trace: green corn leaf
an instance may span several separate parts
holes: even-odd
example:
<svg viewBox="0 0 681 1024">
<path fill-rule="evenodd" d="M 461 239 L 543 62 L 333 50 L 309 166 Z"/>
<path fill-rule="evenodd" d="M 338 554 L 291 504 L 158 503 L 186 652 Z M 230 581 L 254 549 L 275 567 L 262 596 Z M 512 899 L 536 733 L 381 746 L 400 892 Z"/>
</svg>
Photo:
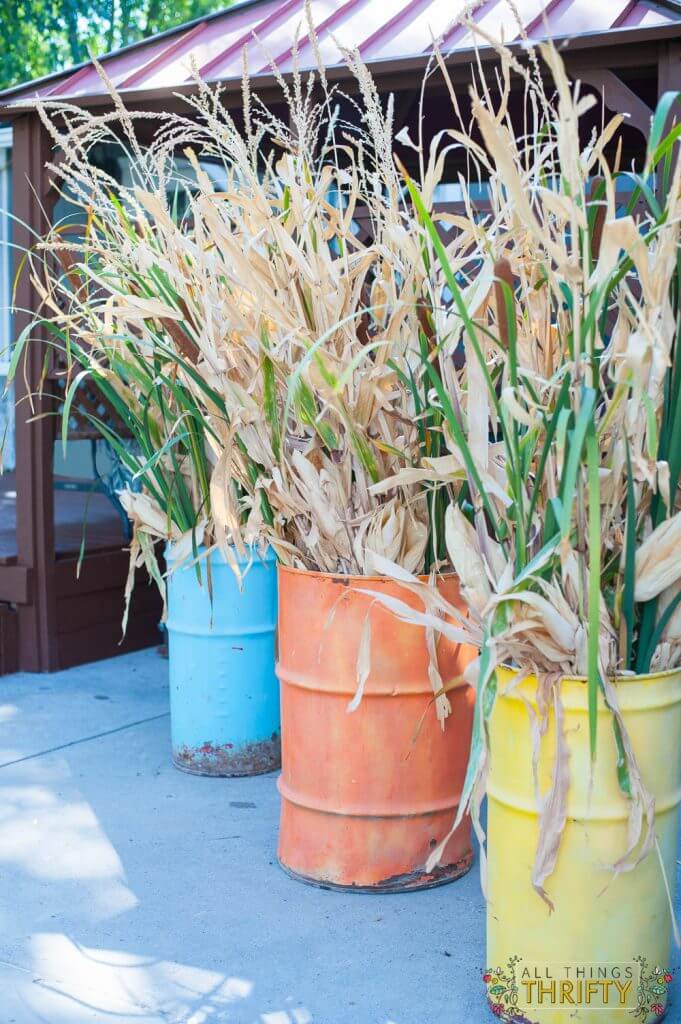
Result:
<svg viewBox="0 0 681 1024">
<path fill-rule="evenodd" d="M 483 485 L 464 432 L 454 411 L 453 407 L 440 378 L 429 361 L 425 364 L 427 372 L 437 393 L 448 425 L 455 442 L 460 451 L 468 472 L 479 494 L 497 539 L 502 539 L 504 535 L 489 496 Z"/>
<path fill-rule="evenodd" d="M 290 376 L 288 383 L 287 394 L 282 421 L 284 428 L 288 421 L 293 403 L 298 394 L 299 385 L 302 379 L 302 375 L 312 359 L 314 359 L 321 346 L 335 333 L 342 327 L 357 320 L 366 313 L 374 312 L 374 307 L 367 307 L 355 311 L 334 324 L 328 330 L 324 332 L 312 343 L 307 346 L 307 350 L 303 358 L 298 364 L 295 370 Z M 330 377 L 331 386 L 335 386 L 335 378 Z M 325 368 L 323 372 L 328 373 Z"/>
<path fill-rule="evenodd" d="M 576 489 L 577 476 L 582 460 L 582 455 L 589 428 L 593 426 L 593 416 L 596 394 L 595 390 L 588 388 L 584 388 L 582 394 L 582 402 L 569 443 L 567 458 L 565 464 L 561 490 L 562 512 L 561 534 L 564 539 L 570 535 L 572 520 L 572 512 Z"/>
<path fill-rule="evenodd" d="M 586 433 L 587 470 L 588 488 L 588 530 L 589 552 L 588 583 L 588 631 L 587 642 L 589 735 L 591 759 L 595 760 L 597 737 L 598 690 L 601 685 L 599 663 L 600 595 L 601 560 L 600 480 L 599 476 L 600 464 L 597 437 L 592 421 Z"/>
<path fill-rule="evenodd" d="M 294 401 L 294 407 L 297 418 L 303 423 L 316 430 L 323 442 L 329 450 L 334 450 L 340 445 L 332 428 L 320 418 L 314 394 L 302 378 L 298 380 L 298 385 Z"/>
<path fill-rule="evenodd" d="M 626 177 L 634 182 L 635 186 L 626 208 L 626 213 L 631 216 L 642 196 L 647 204 L 650 211 L 656 220 L 660 220 L 663 215 L 660 206 L 650 185 L 644 176 L 631 172 L 626 172 Z"/>
<path fill-rule="evenodd" d="M 9 363 L 7 374 L 7 383 L 11 383 L 14 379 L 16 374 L 20 359 L 34 329 L 42 325 L 43 321 L 39 319 L 30 322 L 23 328 L 14 343 Z"/>
<path fill-rule="evenodd" d="M 264 323 L 261 329 L 261 342 L 265 351 L 263 355 L 262 366 L 263 371 L 264 411 L 270 430 L 273 451 L 275 459 L 279 462 L 281 455 L 281 430 L 278 411 L 274 365 L 269 354 L 270 349 L 269 336 Z"/>
<path fill-rule="evenodd" d="M 208 515 L 210 512 L 210 486 L 209 482 L 210 472 L 206 456 L 203 432 L 203 421 L 190 416 L 188 421 L 189 425 L 189 445 L 191 452 L 192 462 L 197 475 L 202 497 L 202 508 Z"/>
<path fill-rule="evenodd" d="M 136 470 L 138 463 L 134 455 L 129 451 L 115 432 L 111 430 L 108 424 L 90 413 L 84 412 L 85 417 L 97 430 L 118 456 L 120 460 L 133 475 Z M 168 499 L 168 486 L 165 480 L 161 479 L 162 486 L 158 486 L 159 480 L 154 477 L 147 477 L 143 483 L 161 507 L 165 507 Z"/>
<path fill-rule="evenodd" d="M 424 408 L 418 386 L 411 367 L 407 363 L 407 374 L 400 368 L 393 359 L 388 359 L 387 364 L 396 374 L 402 385 L 411 393 L 414 404 L 414 410 L 415 414 L 414 419 L 418 431 L 422 454 L 427 456 L 432 454 L 427 448 L 427 434 L 423 416 Z"/>
<path fill-rule="evenodd" d="M 90 369 L 83 369 L 73 377 L 66 392 L 61 413 L 61 431 L 62 449 L 65 457 L 67 448 L 70 416 L 74 398 L 83 381 L 91 375 Z"/>
<path fill-rule="evenodd" d="M 631 781 L 630 774 L 619 724 L 616 718 L 612 715 L 612 723 L 616 746 L 617 754 L 617 761 L 616 765 L 618 782 L 620 789 L 630 800 L 632 796 Z"/>
<path fill-rule="evenodd" d="M 633 644 L 635 607 L 634 597 L 635 579 L 636 512 L 633 474 L 631 462 L 629 443 L 627 439 L 626 446 L 627 480 L 626 497 L 626 512 L 624 558 L 624 575 L 622 599 L 622 613 L 626 627 L 626 642 L 625 665 L 627 669 L 631 668 Z"/>
<path fill-rule="evenodd" d="M 139 465 L 133 476 L 136 479 L 145 477 L 149 470 L 154 468 L 157 463 L 161 461 L 166 454 L 174 447 L 183 443 L 190 439 L 190 433 L 187 431 L 177 435 L 168 437 L 164 443 L 152 454 L 152 456 Z"/>
<path fill-rule="evenodd" d="M 654 653 L 662 637 L 664 631 L 674 613 L 681 602 L 681 592 L 679 592 L 670 602 L 665 608 L 658 621 L 648 640 L 640 668 L 637 667 L 640 674 L 647 674 L 650 670 L 650 664 Z"/>
<path fill-rule="evenodd" d="M 488 624 L 484 624 L 475 702 L 470 752 L 456 820 L 457 825 L 469 807 L 475 784 L 478 777 L 486 743 L 489 719 L 492 712 L 497 692 L 497 679 L 491 663 L 489 644 L 490 636 L 502 628 L 502 617 L 497 613 L 493 621 L 491 631 Z"/>
<path fill-rule="evenodd" d="M 517 576 L 514 581 L 514 589 L 518 589 L 526 582 L 530 580 L 535 576 L 540 575 L 542 570 L 549 562 L 551 557 L 556 551 L 560 542 L 560 534 L 557 530 L 550 539 L 545 543 L 537 554 L 527 563 L 523 569 Z"/>
<path fill-rule="evenodd" d="M 484 376 L 490 399 L 498 415 L 501 419 L 501 411 L 499 399 L 477 337 L 476 328 L 470 316 L 455 276 L 450 265 L 445 248 L 436 227 L 425 206 L 419 191 L 415 184 L 410 177 L 406 176 L 406 182 L 409 193 L 420 220 L 427 232 L 437 256 L 446 281 L 455 303 L 456 307 Z"/>
<path fill-rule="evenodd" d="M 662 135 L 666 125 L 670 111 L 681 95 L 680 91 L 666 91 L 658 102 L 651 124 L 650 132 L 648 137 L 646 167 L 649 171 L 654 169 L 666 152 L 674 143 L 681 133 L 681 125 L 677 125 L 663 140 Z"/>
<path fill-rule="evenodd" d="M 559 419 L 566 407 L 569 396 L 570 381 L 568 376 L 565 376 L 560 389 L 552 415 L 546 427 L 545 438 L 540 458 L 538 463 L 533 485 L 527 517 L 527 522 L 532 524 L 535 508 L 541 491 L 544 472 L 546 464 L 557 429 Z"/>
<path fill-rule="evenodd" d="M 363 467 L 370 477 L 373 483 L 378 483 L 381 476 L 377 463 L 366 439 L 363 435 L 348 423 L 348 433 L 353 447 Z"/>
</svg>

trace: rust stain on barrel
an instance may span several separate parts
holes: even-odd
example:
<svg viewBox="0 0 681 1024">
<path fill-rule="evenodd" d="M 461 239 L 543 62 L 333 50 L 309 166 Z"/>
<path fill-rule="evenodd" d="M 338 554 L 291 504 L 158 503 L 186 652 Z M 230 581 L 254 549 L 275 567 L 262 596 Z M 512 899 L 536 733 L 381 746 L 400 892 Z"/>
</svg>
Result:
<svg viewBox="0 0 681 1024">
<path fill-rule="evenodd" d="M 211 776 L 243 776 L 261 774 L 275 770 L 279 767 L 281 746 L 279 734 L 273 733 L 271 737 L 263 741 L 249 743 L 237 748 L 231 743 L 216 745 L 208 742 L 194 748 L 184 746 L 175 751 L 173 759 L 176 767 L 193 774 Z"/>
<path fill-rule="evenodd" d="M 447 692 L 453 710 L 442 728 L 436 717 L 428 669 L 428 653 L 423 628 L 403 623 L 361 590 L 378 589 L 422 609 L 421 601 L 397 583 L 384 578 L 344 577 L 279 567 L 279 674 L 282 705 L 282 774 L 278 784 L 282 798 L 279 859 L 286 872 L 312 884 L 358 891 L 400 891 L 442 884 L 462 875 L 472 864 L 470 822 L 466 819 L 447 844 L 440 865 L 430 874 L 424 869 L 430 852 L 449 832 L 458 807 L 469 750 L 474 694 L 464 683 Z M 440 638 L 437 661 L 445 685 L 460 676 L 475 652 Z M 357 686 L 357 654 L 366 615 L 371 623 L 371 664 L 362 702 L 352 714 L 347 709 Z M 450 604 L 461 605 L 455 577 L 445 576 L 438 582 Z"/>
</svg>

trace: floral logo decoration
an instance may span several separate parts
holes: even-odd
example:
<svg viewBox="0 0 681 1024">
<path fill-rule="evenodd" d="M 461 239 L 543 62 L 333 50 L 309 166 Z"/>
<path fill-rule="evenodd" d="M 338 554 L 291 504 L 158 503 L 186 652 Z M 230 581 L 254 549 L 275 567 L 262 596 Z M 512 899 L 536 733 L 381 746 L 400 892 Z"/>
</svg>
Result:
<svg viewBox="0 0 681 1024">
<path fill-rule="evenodd" d="M 503 1024 L 538 1024 L 526 1016 L 527 1005 L 520 992 L 521 986 L 536 983 L 522 980 L 528 972 L 527 965 L 519 967 L 523 962 L 521 957 L 511 956 L 504 967 L 488 968 L 482 976 L 492 1014 Z M 644 1022 L 652 1015 L 660 1018 L 664 1012 L 667 1000 L 668 987 L 673 979 L 673 972 L 658 966 L 650 966 L 645 956 L 636 956 L 633 961 L 638 965 L 638 981 L 635 991 L 636 1005 L 629 1004 L 632 1018 Z M 574 1008 L 574 997 L 568 1000 Z M 564 981 L 564 985 L 570 985 L 569 981 Z M 570 1009 L 566 1003 L 562 1008 Z M 614 982 L 604 982 L 606 986 Z M 587 984 L 579 981 L 578 985 Z M 581 1004 L 581 993 L 578 998 Z M 572 978 L 576 977 L 573 970 Z M 613 975 L 617 978 L 622 975 Z"/>
<path fill-rule="evenodd" d="M 668 986 L 673 980 L 672 972 L 659 966 L 649 967 L 647 959 L 641 955 L 633 959 L 640 964 L 640 975 L 637 993 L 637 1005 L 633 1013 L 634 1017 L 645 1021 L 650 1014 L 661 1015 L 664 1011 Z"/>
<path fill-rule="evenodd" d="M 500 967 L 486 970 L 483 974 L 483 981 L 487 988 L 488 999 L 491 1011 L 498 1020 L 507 1024 L 534 1024 L 522 1012 L 518 1006 L 519 995 L 516 974 L 516 966 L 522 959 L 517 956 L 513 956 L 508 960 L 505 970 Z"/>
</svg>

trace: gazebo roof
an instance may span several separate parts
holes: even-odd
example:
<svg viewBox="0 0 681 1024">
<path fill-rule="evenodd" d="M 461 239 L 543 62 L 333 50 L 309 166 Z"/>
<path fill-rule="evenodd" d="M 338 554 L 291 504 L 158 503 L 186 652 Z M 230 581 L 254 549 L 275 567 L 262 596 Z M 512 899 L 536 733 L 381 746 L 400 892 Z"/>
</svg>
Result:
<svg viewBox="0 0 681 1024">
<path fill-rule="evenodd" d="M 299 65 L 311 69 L 317 63 L 305 21 L 304 0 L 248 0 L 106 55 L 101 61 L 114 85 L 123 93 L 171 91 L 190 83 L 192 61 L 205 81 L 237 81 L 242 75 L 242 49 L 247 47 L 250 74 L 267 74 L 273 61 L 284 73 L 292 71 L 294 40 L 299 34 Z M 468 51 L 474 43 L 470 31 L 455 22 L 466 5 L 462 0 L 346 0 L 311 0 L 312 15 L 318 36 L 321 55 L 328 68 L 342 62 L 337 43 L 358 47 L 364 60 L 371 64 L 409 62 L 428 53 L 435 37 L 446 51 Z M 531 38 L 570 38 L 575 44 L 588 38 L 606 43 L 626 39 L 678 35 L 681 30 L 681 2 L 675 0 L 515 0 L 524 29 Z M 0 106 L 24 102 L 36 97 L 59 99 L 96 98 L 107 90 L 91 61 L 0 93 Z M 487 0 L 478 4 L 471 16 L 483 30 L 510 41 L 519 37 L 518 27 L 506 0 Z"/>
</svg>

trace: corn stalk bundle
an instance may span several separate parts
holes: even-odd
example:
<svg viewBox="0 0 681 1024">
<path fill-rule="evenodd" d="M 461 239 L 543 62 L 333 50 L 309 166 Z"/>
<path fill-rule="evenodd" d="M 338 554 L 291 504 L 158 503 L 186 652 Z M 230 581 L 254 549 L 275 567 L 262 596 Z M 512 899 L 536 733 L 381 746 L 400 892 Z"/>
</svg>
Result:
<svg viewBox="0 0 681 1024">
<path fill-rule="evenodd" d="M 622 674 L 670 669 L 681 664 L 681 584 L 679 476 L 681 468 L 681 361 L 678 357 L 680 263 L 681 165 L 674 158 L 679 129 L 663 132 L 675 95 L 666 94 L 652 120 L 645 166 L 639 174 L 619 167 L 618 116 L 583 143 L 578 128 L 596 100 L 570 81 L 553 46 L 542 46 L 543 70 L 534 51 L 523 65 L 497 42 L 500 72 L 493 89 L 482 78 L 472 90 L 473 125 L 452 130 L 488 177 L 491 213 L 477 223 L 477 277 L 465 285 L 451 262 L 417 185 L 406 182 L 421 224 L 421 240 L 431 268 L 431 303 L 437 311 L 437 359 L 427 361 L 432 403 L 443 415 L 443 437 L 457 467 L 450 483 L 457 496 L 446 512 L 446 544 L 471 614 L 466 622 L 433 594 L 432 609 L 455 640 L 467 634 L 482 647 L 476 669 L 477 703 L 472 751 L 461 809 L 477 810 L 483 794 L 488 755 L 487 725 L 496 694 L 496 667 L 504 663 L 518 667 L 518 682 L 532 672 L 539 678 L 539 714 L 533 726 L 537 745 L 554 709 L 560 714 L 560 678 L 583 677 L 587 688 L 592 761 L 597 755 L 597 701 L 609 706 L 619 754 L 618 773 L 622 789 L 631 800 L 630 843 L 614 870 L 629 870 L 654 847 L 654 802 L 642 781 L 618 705 L 615 681 Z M 569 772 L 567 744 L 558 742 L 552 787 L 538 798 L 542 817 L 533 880 L 538 893 L 553 869 L 566 816 Z M 508 103 L 512 75 L 522 76 L 526 102 L 524 134 L 511 124 Z M 438 628 L 435 614 L 416 615 L 393 601 L 397 615 Z M 466 362 L 459 372 L 443 374 L 459 344 L 465 346 Z M 383 570 L 401 578 L 405 574 L 383 563 Z"/>
<path fill-rule="evenodd" d="M 64 421 L 82 374 L 90 375 L 131 425 L 144 453 L 139 458 L 121 453 L 143 483 L 142 493 L 123 495 L 135 527 L 133 552 L 151 560 L 154 550 L 144 538 L 170 537 L 196 552 L 198 543 L 217 544 L 234 563 L 231 548 L 267 541 L 284 563 L 312 569 L 359 574 L 374 572 L 374 555 L 421 574 L 444 555 L 444 499 L 447 485 L 440 461 L 441 411 L 427 408 L 427 378 L 423 363 L 434 335 L 432 315 L 422 302 L 428 276 L 393 158 L 392 104 L 383 105 L 365 68 L 350 56 L 359 85 L 352 124 L 343 120 L 323 74 L 281 83 L 288 111 L 281 119 L 254 98 L 245 72 L 243 126 L 221 105 L 219 94 L 199 82 L 187 116 L 161 116 L 152 146 L 143 149 L 136 136 L 136 120 L 113 90 L 114 112 L 98 117 L 61 103 L 39 108 L 61 158 L 51 166 L 63 194 L 82 209 L 83 230 L 56 226 L 28 258 L 33 279 L 43 298 L 43 310 L 15 345 L 13 370 L 35 326 L 42 325 L 66 355 L 70 367 Z M 122 187 L 89 159 L 94 142 L 121 146 L 128 157 L 133 183 Z M 413 479 L 387 491 L 383 483 L 408 467 L 414 468 Z M 472 243 L 462 231 L 450 254 L 453 260 Z M 206 170 L 207 161 L 219 168 L 225 183 L 219 190 Z M 192 170 L 180 175 L 174 160 L 180 151 Z M 424 483 L 421 458 L 440 479 Z M 430 169 L 423 194 L 431 194 L 437 173 Z M 358 216 L 367 224 L 367 241 L 357 231 Z M 175 215 L 180 194 L 187 212 Z M 116 444 L 103 422 L 101 432 Z"/>
<path fill-rule="evenodd" d="M 79 389 L 93 384 L 105 402 L 103 410 L 80 412 L 115 452 L 132 481 L 119 495 L 133 528 L 123 625 L 125 631 L 136 569 L 144 563 L 165 599 L 165 588 L 155 548 L 159 540 L 172 541 L 178 563 L 193 553 L 212 535 L 210 483 L 214 463 L 202 410 L 182 384 L 165 354 L 165 339 L 160 319 L 158 329 L 145 329 L 154 313 L 162 317 L 166 307 L 160 297 L 166 284 L 161 253 L 149 225 L 133 218 L 118 197 L 118 183 L 87 160 L 79 133 L 73 133 L 77 144 L 71 149 L 69 164 L 59 166 L 63 195 L 83 211 L 82 221 L 60 223 L 26 256 L 27 270 L 43 304 L 38 316 L 24 330 L 13 348 L 9 378 L 19 371 L 22 353 L 41 326 L 64 371 L 65 387 L 58 409 L 47 414 L 60 417 L 62 441 L 66 448 L 72 411 L 77 407 Z M 132 251 L 144 259 L 147 276 L 156 283 L 156 296 L 141 277 L 135 280 Z M 185 341 L 175 315 L 165 326 L 181 344 Z M 125 320 L 118 315 L 119 305 L 125 309 Z"/>
</svg>

